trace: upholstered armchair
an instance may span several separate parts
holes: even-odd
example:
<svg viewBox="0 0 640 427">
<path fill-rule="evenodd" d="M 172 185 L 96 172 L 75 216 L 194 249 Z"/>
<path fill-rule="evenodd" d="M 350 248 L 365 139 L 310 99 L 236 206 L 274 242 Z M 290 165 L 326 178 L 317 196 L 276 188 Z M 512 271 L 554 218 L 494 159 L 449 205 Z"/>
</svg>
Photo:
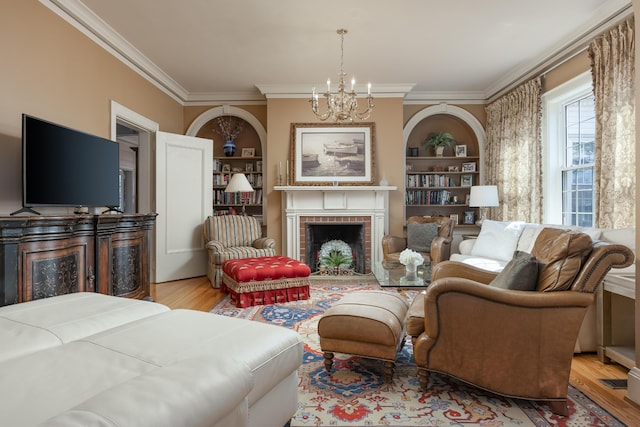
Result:
<svg viewBox="0 0 640 427">
<path fill-rule="evenodd" d="M 627 267 L 633 262 L 634 254 L 627 246 L 593 242 L 586 234 L 545 227 L 537 238 L 531 253 L 518 252 L 501 273 L 493 273 L 454 261 L 443 262 L 433 267 L 432 282 L 426 291 L 414 299 L 407 320 L 407 332 L 414 337 L 414 354 L 422 390 L 428 389 L 429 372 L 444 373 L 486 390 L 505 396 L 546 402 L 555 413 L 567 415 L 566 399 L 574 347 L 587 308 L 594 302 L 594 292 L 610 269 Z M 423 320 L 416 317 L 422 311 Z"/>
<path fill-rule="evenodd" d="M 208 260 L 207 275 L 214 289 L 220 287 L 222 276 L 222 263 L 227 260 L 234 259 L 275 255 L 275 239 L 262 236 L 261 224 L 255 217 L 240 215 L 221 215 L 219 216 L 210 216 L 205 220 L 203 230 L 204 234 L 205 246 L 208 252 Z"/>
<path fill-rule="evenodd" d="M 383 266 L 395 266 L 399 265 L 399 258 L 400 254 L 404 249 L 409 248 L 418 252 L 423 256 L 425 263 L 434 265 L 444 260 L 448 260 L 450 256 L 452 237 L 454 225 L 453 221 L 447 217 L 433 217 L 413 216 L 408 218 L 406 237 L 387 235 L 383 236 L 382 242 L 383 260 Z"/>
</svg>

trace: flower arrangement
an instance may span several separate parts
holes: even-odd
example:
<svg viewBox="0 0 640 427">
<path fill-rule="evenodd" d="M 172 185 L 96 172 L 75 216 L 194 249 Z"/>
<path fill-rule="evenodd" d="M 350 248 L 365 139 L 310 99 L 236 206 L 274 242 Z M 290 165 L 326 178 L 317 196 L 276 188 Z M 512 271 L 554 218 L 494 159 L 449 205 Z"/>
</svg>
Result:
<svg viewBox="0 0 640 427">
<path fill-rule="evenodd" d="M 319 253 L 319 264 L 329 267 L 338 267 L 346 269 L 351 267 L 353 260 L 351 247 L 345 242 L 341 240 L 332 240 L 324 243 L 321 247 Z"/>
<path fill-rule="evenodd" d="M 226 141 L 232 141 L 241 133 L 243 129 L 243 125 L 242 120 L 238 119 L 238 120 L 231 116 L 223 116 L 216 118 L 216 122 L 220 130 L 214 129 L 215 132 L 223 136 Z"/>
<path fill-rule="evenodd" d="M 400 254 L 399 259 L 400 263 L 406 266 L 409 265 L 414 265 L 416 266 L 424 264 L 424 258 L 417 252 L 408 248 L 403 250 Z"/>
</svg>

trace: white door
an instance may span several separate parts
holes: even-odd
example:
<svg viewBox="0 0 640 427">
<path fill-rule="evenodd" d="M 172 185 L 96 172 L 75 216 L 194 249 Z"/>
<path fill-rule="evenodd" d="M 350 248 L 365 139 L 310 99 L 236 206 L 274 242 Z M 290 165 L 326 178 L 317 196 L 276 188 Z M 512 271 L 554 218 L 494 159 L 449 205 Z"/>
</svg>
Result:
<svg viewBox="0 0 640 427">
<path fill-rule="evenodd" d="M 155 282 L 162 282 L 206 275 L 207 255 L 203 241 L 203 223 L 207 216 L 212 215 L 212 171 L 213 141 L 196 137 L 156 132 L 156 210 L 158 214 L 156 222 L 156 269 Z"/>
</svg>

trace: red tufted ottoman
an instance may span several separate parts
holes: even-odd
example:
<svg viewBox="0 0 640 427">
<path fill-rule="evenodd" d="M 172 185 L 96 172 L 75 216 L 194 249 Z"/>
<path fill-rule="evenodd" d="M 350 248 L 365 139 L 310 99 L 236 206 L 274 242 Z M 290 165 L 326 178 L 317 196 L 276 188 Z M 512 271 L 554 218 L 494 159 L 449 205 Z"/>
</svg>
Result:
<svg viewBox="0 0 640 427">
<path fill-rule="evenodd" d="M 265 257 L 233 259 L 223 262 L 222 267 L 223 271 L 221 289 L 230 294 L 232 302 L 238 307 L 279 303 L 291 301 L 304 300 L 309 298 L 309 281 L 310 269 L 308 265 L 285 256 L 267 256 Z"/>
</svg>

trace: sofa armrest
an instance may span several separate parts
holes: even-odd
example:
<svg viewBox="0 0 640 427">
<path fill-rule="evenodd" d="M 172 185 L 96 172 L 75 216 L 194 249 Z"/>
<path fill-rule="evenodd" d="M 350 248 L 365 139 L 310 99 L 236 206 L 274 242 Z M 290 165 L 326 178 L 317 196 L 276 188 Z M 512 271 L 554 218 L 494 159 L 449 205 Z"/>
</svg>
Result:
<svg viewBox="0 0 640 427">
<path fill-rule="evenodd" d="M 385 235 L 382 240 L 383 257 L 388 254 L 402 252 L 407 246 L 407 241 L 406 237 L 402 237 L 389 235 Z"/>
<path fill-rule="evenodd" d="M 436 236 L 433 240 L 431 245 L 430 252 L 430 256 L 432 264 L 433 265 L 449 259 L 450 258 L 451 246 L 452 238 L 447 238 L 440 236 Z"/>
<path fill-rule="evenodd" d="M 221 253 L 224 251 L 224 247 L 225 247 L 221 241 L 216 240 L 212 240 L 208 242 L 207 242 L 205 246 L 208 251 L 216 253 Z"/>
<path fill-rule="evenodd" d="M 257 249 L 268 249 L 275 248 L 275 240 L 272 238 L 267 237 L 263 237 L 258 239 L 253 242 L 253 247 Z"/>
<path fill-rule="evenodd" d="M 454 261 L 444 261 L 437 264 L 432 267 L 432 281 L 449 277 L 455 277 L 467 279 L 484 284 L 489 284 L 499 273 L 478 268 L 462 262 Z"/>
<path fill-rule="evenodd" d="M 470 255 L 474 245 L 475 245 L 476 239 L 467 239 L 461 241 L 458 247 L 459 249 L 459 253 L 463 255 Z"/>
</svg>

